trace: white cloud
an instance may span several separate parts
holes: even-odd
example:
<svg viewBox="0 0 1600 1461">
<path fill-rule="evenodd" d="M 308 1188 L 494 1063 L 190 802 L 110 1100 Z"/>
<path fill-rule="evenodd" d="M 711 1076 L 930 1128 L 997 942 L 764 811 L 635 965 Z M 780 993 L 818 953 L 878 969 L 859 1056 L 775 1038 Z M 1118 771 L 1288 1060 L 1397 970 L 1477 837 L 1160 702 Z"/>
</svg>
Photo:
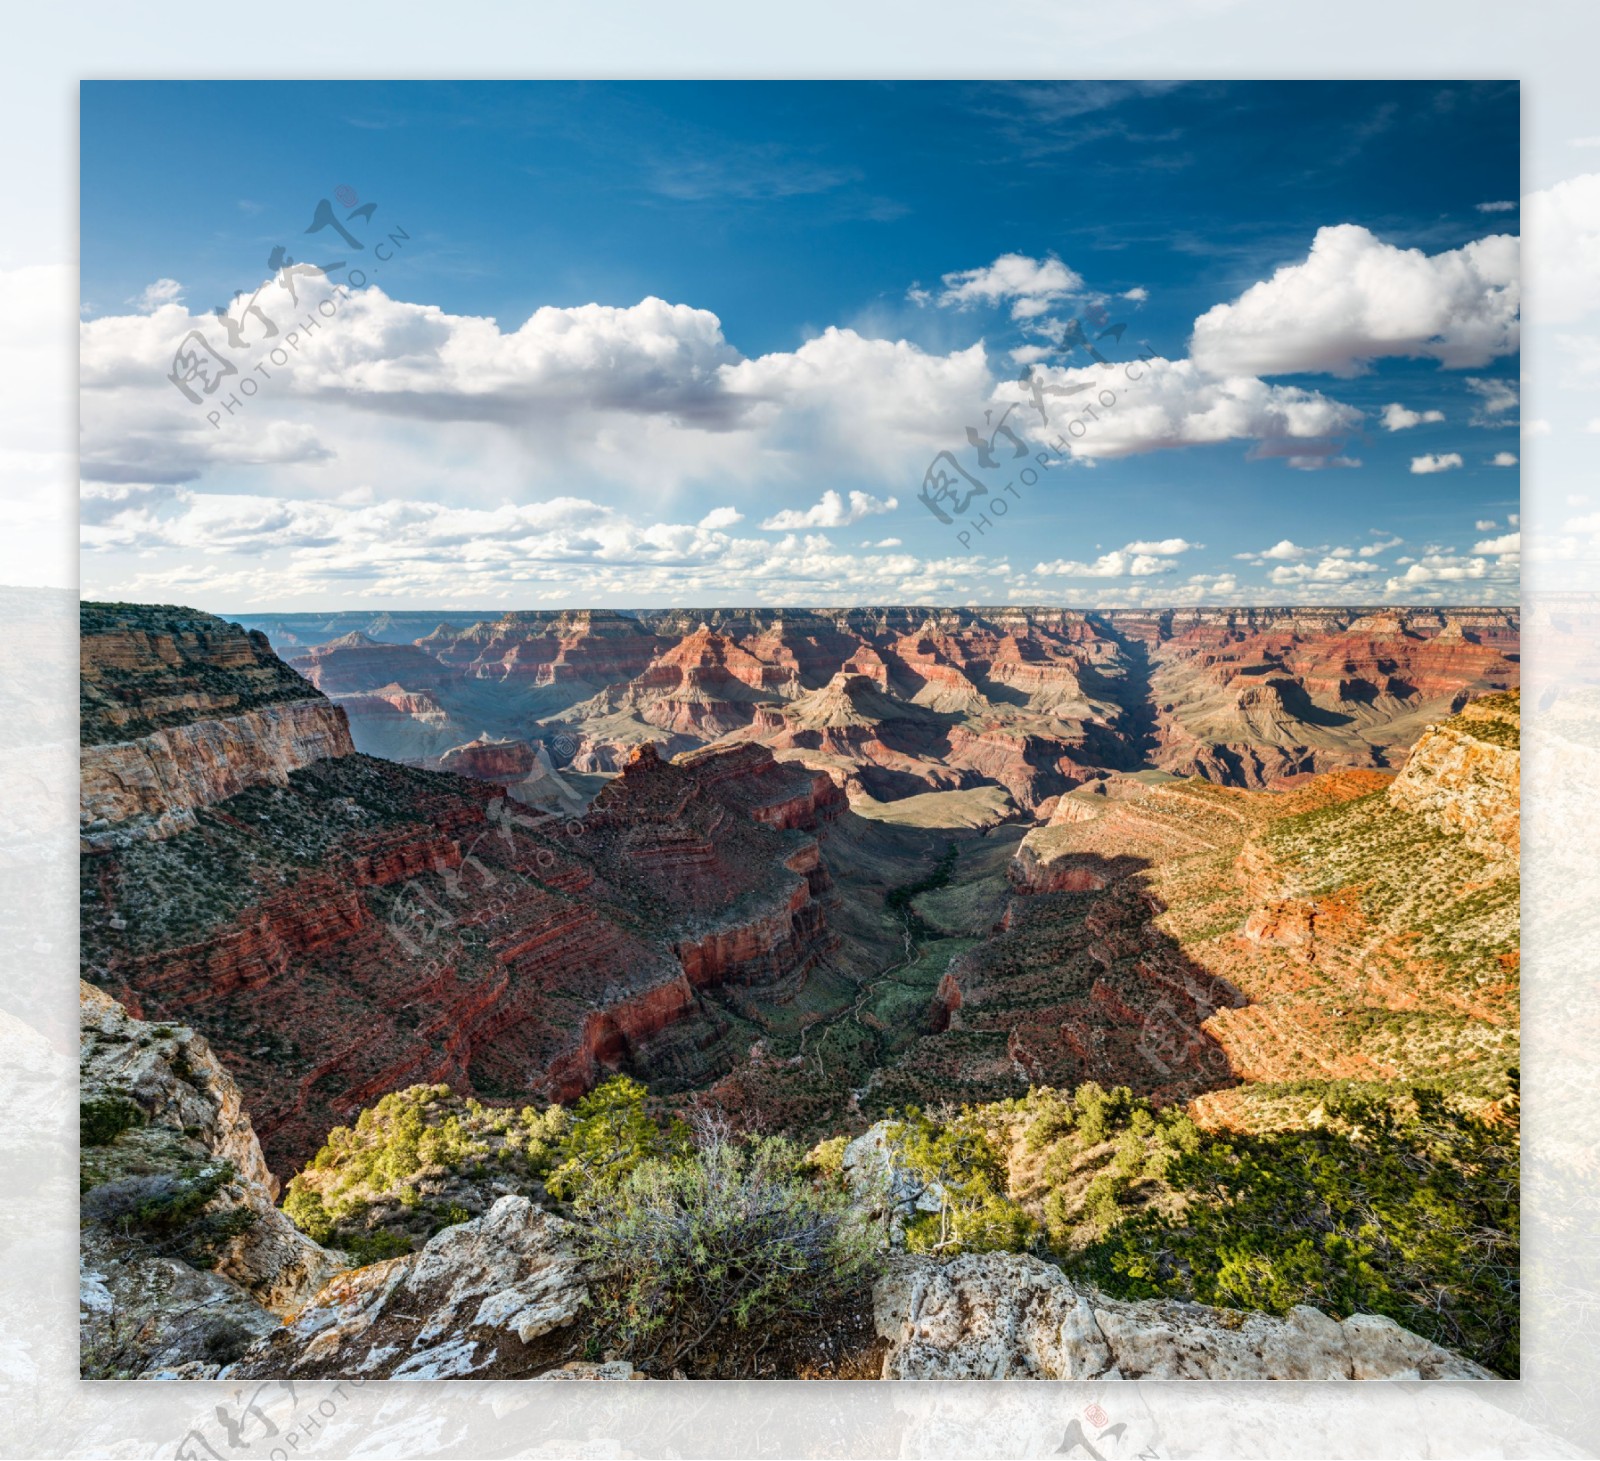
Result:
<svg viewBox="0 0 1600 1461">
<path fill-rule="evenodd" d="M 181 302 L 184 288 L 177 280 L 163 277 L 146 286 L 140 294 L 126 301 L 142 314 L 149 314 L 167 305 Z"/>
<path fill-rule="evenodd" d="M 1516 379 L 1467 377 L 1465 383 L 1467 388 L 1480 399 L 1470 419 L 1470 424 L 1480 426 L 1504 426 L 1516 423 L 1493 419 L 1505 416 L 1518 408 L 1520 401 L 1520 384 Z"/>
<path fill-rule="evenodd" d="M 1600 174 L 1592 172 L 1569 178 L 1546 189 L 1525 195 L 1521 221 L 1528 240 L 1527 273 L 1537 281 L 1540 323 L 1560 325 L 1581 319 L 1600 309 Z"/>
<path fill-rule="evenodd" d="M 1003 559 L 957 557 L 934 560 L 898 551 L 863 556 L 838 550 L 820 533 L 743 538 L 690 523 L 647 522 L 588 498 L 563 497 L 541 502 L 466 509 L 435 501 L 396 501 L 384 493 L 344 492 L 339 499 L 277 499 L 256 494 L 197 492 L 188 487 L 85 484 L 84 545 L 92 564 L 99 553 L 118 549 L 136 555 L 123 575 L 102 581 L 102 591 L 141 601 L 258 604 L 366 602 L 480 606 L 508 597 L 531 605 L 584 603 L 607 597 L 637 603 L 710 602 L 737 593 L 772 603 L 934 601 L 969 594 L 976 579 L 1005 581 L 1011 571 Z"/>
<path fill-rule="evenodd" d="M 1341 584 L 1353 581 L 1363 576 L 1380 571 L 1380 566 L 1373 563 L 1354 561 L 1329 554 L 1314 565 L 1307 563 L 1281 564 L 1270 570 L 1269 579 L 1276 586 L 1307 583 Z"/>
<path fill-rule="evenodd" d="M 939 306 L 965 308 L 980 304 L 994 306 L 1010 300 L 1013 319 L 1031 319 L 1048 312 L 1059 301 L 1082 290 L 1084 282 L 1081 276 L 1052 255 L 1040 260 L 1014 252 L 997 256 L 993 263 L 984 267 L 948 273 L 942 276 L 943 289 L 937 300 Z"/>
<path fill-rule="evenodd" d="M 723 506 L 712 510 L 699 520 L 698 527 L 708 531 L 717 531 L 733 526 L 744 520 L 744 514 L 730 506 Z"/>
<path fill-rule="evenodd" d="M 1163 539 L 1148 541 L 1138 541 L 1127 544 L 1125 551 L 1136 554 L 1150 554 L 1160 556 L 1172 556 L 1195 550 L 1204 546 L 1179 537 L 1171 537 Z"/>
<path fill-rule="evenodd" d="M 1490 460 L 1490 465 L 1498 467 L 1515 467 L 1520 463 L 1517 454 L 1507 451 L 1502 451 L 1495 454 Z"/>
<path fill-rule="evenodd" d="M 1147 302 L 1149 298 L 1149 291 L 1143 287 L 1135 287 L 1121 293 L 1118 297 L 1132 302 L 1139 303 Z"/>
<path fill-rule="evenodd" d="M 1148 577 L 1172 572 L 1176 565 L 1173 560 L 1175 556 L 1200 546 L 1178 538 L 1148 542 L 1133 542 L 1120 549 L 1105 553 L 1093 561 L 1060 560 L 1038 563 L 1033 570 L 1036 575 L 1085 578 Z"/>
<path fill-rule="evenodd" d="M 1375 542 L 1361 546 L 1357 551 L 1358 555 L 1363 558 L 1370 558 L 1402 545 L 1404 540 L 1398 536 L 1382 538 Z"/>
<path fill-rule="evenodd" d="M 1515 201 L 1504 200 L 1502 201 L 1481 202 L 1476 205 L 1477 211 L 1488 214 L 1497 214 L 1514 212 L 1518 206 Z"/>
<path fill-rule="evenodd" d="M 1493 519 L 1480 519 L 1475 521 L 1474 525 L 1476 530 L 1482 532 L 1491 530 L 1497 527 L 1497 522 Z"/>
<path fill-rule="evenodd" d="M 1437 423 L 1446 420 L 1442 410 L 1432 409 L 1419 412 L 1409 409 L 1396 401 L 1384 405 L 1381 421 L 1382 426 L 1390 433 L 1412 428 L 1420 424 Z"/>
<path fill-rule="evenodd" d="M 1512 532 L 1501 536 L 1476 543 L 1471 551 L 1475 554 L 1485 554 L 1492 555 L 1520 553 L 1520 532 Z"/>
<path fill-rule="evenodd" d="M 1267 374 L 1316 371 L 1351 377 L 1365 371 L 1372 360 L 1387 356 L 1429 358 L 1453 368 L 1479 366 L 1518 349 L 1519 239 L 1497 234 L 1438 255 L 1391 246 L 1356 224 L 1320 228 L 1305 261 L 1280 268 L 1271 278 L 1251 286 L 1235 302 L 1216 306 L 1196 320 L 1190 356 L 1214 374 Z"/>
<path fill-rule="evenodd" d="M 995 395 L 1020 404 L 1012 421 L 1022 420 L 1033 439 L 1082 459 L 1114 459 L 1162 449 L 1240 440 L 1256 442 L 1258 454 L 1287 457 L 1293 466 L 1319 465 L 1336 451 L 1332 438 L 1357 426 L 1362 416 L 1356 409 L 1316 392 L 1285 386 L 1273 386 L 1252 377 L 1213 378 L 1198 369 L 1192 361 L 1154 357 L 1124 366 L 1040 367 L 1032 373 L 1043 389 L 1049 424 L 1039 421 L 1037 409 L 1019 382 L 1004 382 Z M 1081 433 L 1068 432 L 1078 401 L 1096 403 L 1094 419 L 1083 421 Z M 1049 394 L 1051 388 L 1077 393 L 1056 399 Z M 1113 392 L 1113 404 L 1106 406 L 1101 391 Z"/>
<path fill-rule="evenodd" d="M 864 541 L 862 546 L 870 548 L 884 549 L 895 548 L 902 546 L 902 540 L 897 537 L 888 537 L 875 542 L 868 540 Z"/>
<path fill-rule="evenodd" d="M 1254 556 L 1260 559 L 1286 561 L 1302 559 L 1310 555 L 1314 550 L 1294 544 L 1290 539 L 1282 539 L 1274 545 Z"/>
<path fill-rule="evenodd" d="M 1422 475 L 1438 473 L 1463 466 L 1463 457 L 1458 453 L 1430 454 L 1432 453 L 1411 458 L 1410 473 Z"/>
<path fill-rule="evenodd" d="M 1386 593 L 1399 593 L 1418 586 L 1435 583 L 1455 583 L 1486 578 L 1491 570 L 1483 557 L 1437 553 L 1424 556 L 1420 561 L 1412 563 L 1403 575 L 1389 578 L 1385 587 Z"/>
<path fill-rule="evenodd" d="M 829 488 L 816 504 L 805 510 L 785 509 L 761 522 L 762 529 L 772 531 L 790 531 L 811 528 L 837 528 L 851 525 L 869 516 L 890 512 L 898 508 L 898 500 L 893 497 L 881 500 L 859 490 L 851 491 L 847 503 L 838 491 Z"/>
</svg>

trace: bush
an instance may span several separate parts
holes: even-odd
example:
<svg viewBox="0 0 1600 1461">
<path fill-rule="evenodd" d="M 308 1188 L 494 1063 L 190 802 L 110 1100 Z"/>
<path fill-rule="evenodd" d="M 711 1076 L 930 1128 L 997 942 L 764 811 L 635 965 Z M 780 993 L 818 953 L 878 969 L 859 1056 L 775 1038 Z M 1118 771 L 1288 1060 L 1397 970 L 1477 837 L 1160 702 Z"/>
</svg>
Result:
<svg viewBox="0 0 1600 1461">
<path fill-rule="evenodd" d="M 905 1225 L 907 1249 L 951 1256 L 960 1252 L 1021 1251 L 1033 1245 L 1038 1235 L 1037 1223 L 1006 1195 L 1007 1181 L 1005 1166 L 990 1137 L 972 1112 L 966 1110 L 944 1123 L 928 1117 L 912 1106 L 901 1121 L 891 1125 L 886 1134 L 898 1165 L 939 1194 L 941 1204 L 937 1213 L 920 1213 Z"/>
<path fill-rule="evenodd" d="M 1430 1088 L 1402 1089 L 1385 1099 L 1351 1095 L 1329 1097 L 1321 1126 L 1309 1130 L 1206 1138 L 1170 1159 L 1165 1179 L 1186 1197 L 1181 1215 L 1148 1211 L 1125 1217 L 1087 1249 L 1075 1265 L 1111 1292 L 1130 1298 L 1169 1296 L 1280 1314 L 1304 1302 L 1341 1318 L 1355 1312 L 1376 1312 L 1510 1376 L 1518 1369 L 1519 1151 L 1515 1094 L 1490 1117 L 1460 1113 Z"/>
<path fill-rule="evenodd" d="M 608 1080 L 577 1102 L 570 1129 L 559 1149 L 559 1163 L 545 1182 L 552 1195 L 575 1204 L 620 1186 L 644 1163 L 684 1153 L 688 1145 L 688 1132 L 681 1122 L 671 1122 L 663 1129 L 646 1110 L 647 1088 L 628 1077 L 619 1076 Z"/>
<path fill-rule="evenodd" d="M 85 1147 L 108 1145 L 128 1129 L 145 1124 L 145 1113 L 132 1101 L 122 1096 L 111 1096 L 80 1102 L 80 1146 Z"/>
<path fill-rule="evenodd" d="M 288 1184 L 282 1208 L 301 1230 L 323 1245 L 344 1249 L 365 1263 L 410 1250 L 413 1239 L 431 1235 L 421 1221 L 426 1213 L 438 1217 L 431 1231 L 469 1219 L 476 1214 L 458 1201 L 439 1208 L 423 1202 L 457 1179 L 477 1181 L 492 1172 L 535 1195 L 540 1181 L 560 1159 L 571 1116 L 563 1107 L 533 1108 L 488 1107 L 471 1098 L 459 1099 L 444 1085 L 419 1085 L 386 1095 L 361 1113 L 353 1125 L 332 1128 L 322 1148 Z"/>
<path fill-rule="evenodd" d="M 638 1364 L 678 1365 L 690 1361 L 710 1340 L 757 1325 L 813 1325 L 826 1309 L 867 1284 L 878 1260 L 875 1245 L 852 1215 L 848 1195 L 838 1183 L 806 1177 L 802 1149 L 781 1138 L 733 1139 L 724 1128 L 708 1127 L 692 1150 L 677 1156 L 642 1159 L 621 1182 L 594 1185 L 580 1209 L 589 1256 L 604 1267 L 599 1306 L 602 1329 Z"/>
</svg>

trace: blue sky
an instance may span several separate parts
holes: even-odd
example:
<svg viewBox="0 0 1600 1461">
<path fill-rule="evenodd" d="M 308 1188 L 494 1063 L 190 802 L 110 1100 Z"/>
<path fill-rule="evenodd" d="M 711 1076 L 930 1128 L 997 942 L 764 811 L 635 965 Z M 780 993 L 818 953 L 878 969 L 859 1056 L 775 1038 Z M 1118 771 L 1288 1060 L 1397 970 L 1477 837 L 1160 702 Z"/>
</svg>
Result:
<svg viewBox="0 0 1600 1461">
<path fill-rule="evenodd" d="M 1517 369 L 1518 95 L 1515 83 L 116 83 L 85 83 L 81 96 L 85 594 L 182 600 L 217 609 L 434 605 L 935 602 L 1507 602 L 1517 597 Z M 302 262 L 366 265 L 281 370 L 251 316 L 231 353 L 210 310 L 244 289 L 286 333 L 293 327 L 267 257 L 280 245 Z M 943 524 L 917 500 L 925 471 L 944 449 L 991 491 Z M 168 379 L 177 345 L 197 327 L 237 372 L 192 403 Z M 1036 482 L 983 472 L 966 440 L 987 413 L 1016 427 Z M 1116 400 L 1061 452 L 1047 449 L 1079 405 L 1111 387 Z M 306 227 L 341 185 L 356 196 L 336 209 L 366 249 Z M 1015 380 L 1024 368 L 1060 391 L 1049 430 Z M 1089 357 L 1069 321 L 1126 330 Z M 968 522 L 1002 497 L 1009 510 L 978 534 Z M 1125 372 L 1139 354 L 1153 357 L 1136 386 Z"/>
</svg>

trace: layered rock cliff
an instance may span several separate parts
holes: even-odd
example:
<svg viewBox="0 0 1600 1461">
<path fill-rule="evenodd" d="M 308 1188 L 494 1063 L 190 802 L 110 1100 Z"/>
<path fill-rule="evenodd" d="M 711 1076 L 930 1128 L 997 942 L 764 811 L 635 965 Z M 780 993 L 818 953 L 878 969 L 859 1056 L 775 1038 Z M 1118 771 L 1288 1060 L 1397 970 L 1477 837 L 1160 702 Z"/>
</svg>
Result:
<svg viewBox="0 0 1600 1461">
<path fill-rule="evenodd" d="M 1469 847 L 1489 858 L 1515 860 L 1520 854 L 1520 697 L 1514 693 L 1471 701 L 1459 716 L 1439 725 L 1430 725 L 1390 789 L 1389 798 L 1394 805 L 1420 814 L 1443 829 L 1461 836 Z"/>
<path fill-rule="evenodd" d="M 185 609 L 86 604 L 82 606 L 80 691 L 81 739 L 81 826 L 89 840 L 166 835 L 194 825 L 194 813 L 257 785 L 285 785 L 290 774 L 323 759 L 351 754 L 353 748 L 343 712 L 288 670 L 269 649 L 264 636 Z"/>
<path fill-rule="evenodd" d="M 311 1297 L 347 1260 L 309 1240 L 274 1204 L 279 1183 L 267 1167 L 237 1086 L 202 1037 L 187 1027 L 141 1023 L 99 990 L 81 984 L 80 1100 L 82 1113 L 81 1327 L 85 1372 L 97 1378 L 124 1376 L 209 1354 L 227 1356 Z"/>
<path fill-rule="evenodd" d="M 316 645 L 294 663 L 349 708 L 359 748 L 418 762 L 457 742 L 480 735 L 576 743 L 575 770 L 614 772 L 641 741 L 675 753 L 726 738 L 756 741 L 832 774 L 855 795 L 882 801 L 981 784 L 999 785 L 1028 810 L 1098 774 L 1146 765 L 1231 785 L 1259 787 L 1344 766 L 1395 768 L 1427 723 L 1451 716 L 1469 696 L 1516 687 L 1518 673 L 1518 616 L 1506 609 L 1259 608 L 1089 612 L 1044 608 L 900 608 L 517 612 L 418 634 L 413 642 L 379 641 L 419 620 L 279 615 L 259 622 L 286 642 Z"/>
<path fill-rule="evenodd" d="M 307 1155 L 339 1117 L 393 1088 L 438 1080 L 489 1096 L 543 1091 L 570 1100 L 613 1069 L 653 1070 L 662 1061 L 685 1083 L 715 1078 L 726 1065 L 727 1020 L 706 997 L 724 986 L 769 985 L 780 998 L 837 945 L 824 912 L 830 886 L 814 834 L 844 803 L 826 774 L 776 762 L 759 746 L 699 757 L 681 767 L 639 755 L 588 814 L 560 821 L 503 798 L 494 784 L 372 760 L 336 743 L 297 763 L 249 744 L 215 768 L 182 759 L 185 747 L 248 729 L 240 716 L 307 712 L 340 725 L 339 711 L 285 671 L 258 639 L 203 616 L 154 610 L 144 625 L 126 609 L 115 614 L 115 634 L 142 647 L 137 676 L 117 681 L 117 705 L 130 724 L 187 715 L 191 720 L 150 730 L 139 749 L 151 771 L 151 802 L 111 806 L 87 776 L 84 791 L 105 823 L 86 844 L 82 878 L 84 975 L 146 1017 L 194 1023 L 224 1055 L 247 1094 L 269 1158 L 280 1171 Z M 222 697 L 189 690 L 218 664 L 271 686 L 274 703 L 218 718 Z M 126 835 L 162 817 L 160 840 Z M 685 1021 L 699 1034 L 669 1033 Z"/>
</svg>

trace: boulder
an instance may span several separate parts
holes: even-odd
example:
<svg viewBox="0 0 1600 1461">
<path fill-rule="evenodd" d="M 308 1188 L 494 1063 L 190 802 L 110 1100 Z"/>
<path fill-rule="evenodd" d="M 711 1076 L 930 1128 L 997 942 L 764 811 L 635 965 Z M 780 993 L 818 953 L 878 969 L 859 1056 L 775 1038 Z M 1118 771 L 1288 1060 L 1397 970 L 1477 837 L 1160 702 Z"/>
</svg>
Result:
<svg viewBox="0 0 1600 1461">
<path fill-rule="evenodd" d="M 1028 1254 L 966 1254 L 944 1263 L 921 1257 L 898 1258 L 874 1289 L 874 1321 L 878 1335 L 889 1342 L 882 1373 L 884 1379 L 1171 1379 L 1178 1380 L 1493 1379 L 1485 1369 L 1404 1329 L 1386 1317 L 1361 1313 L 1341 1322 L 1309 1306 L 1298 1306 L 1283 1318 L 1168 1300 L 1116 1301 L 1067 1278 L 1060 1270 Z"/>
</svg>

